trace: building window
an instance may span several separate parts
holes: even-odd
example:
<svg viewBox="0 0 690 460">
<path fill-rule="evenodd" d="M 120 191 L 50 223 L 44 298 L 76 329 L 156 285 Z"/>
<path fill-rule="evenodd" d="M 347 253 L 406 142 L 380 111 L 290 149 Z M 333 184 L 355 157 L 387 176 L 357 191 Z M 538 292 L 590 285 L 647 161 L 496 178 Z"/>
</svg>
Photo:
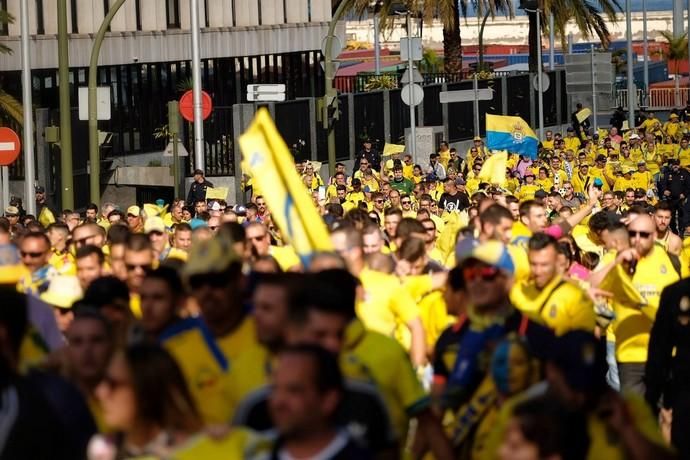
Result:
<svg viewBox="0 0 690 460">
<path fill-rule="evenodd" d="M 36 0 L 36 10 L 37 30 L 37 34 L 41 35 L 45 34 L 44 17 L 43 0 Z M 6 12 L 6 0 L 1 7 Z"/>
<path fill-rule="evenodd" d="M 77 34 L 78 32 L 78 23 L 77 4 L 77 0 L 72 0 L 71 3 L 71 11 L 72 29 L 72 33 Z"/>
<path fill-rule="evenodd" d="M 7 0 L 0 0 L 0 9 L 2 15 L 0 18 L 0 36 L 5 36 L 9 35 L 9 29 L 7 19 L 9 18 L 6 16 L 7 12 Z"/>
<path fill-rule="evenodd" d="M 142 25 L 141 9 L 141 5 L 140 0 L 136 0 L 135 3 L 136 28 L 137 32 L 143 30 Z"/>
<path fill-rule="evenodd" d="M 173 29 L 181 27 L 180 19 L 180 15 L 179 0 L 166 0 L 167 29 Z"/>
</svg>

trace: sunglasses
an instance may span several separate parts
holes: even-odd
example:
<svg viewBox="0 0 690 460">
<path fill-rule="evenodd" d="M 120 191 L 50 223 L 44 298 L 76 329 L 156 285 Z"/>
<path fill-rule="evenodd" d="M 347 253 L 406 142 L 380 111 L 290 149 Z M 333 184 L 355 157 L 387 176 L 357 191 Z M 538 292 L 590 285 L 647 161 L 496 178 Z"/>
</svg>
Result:
<svg viewBox="0 0 690 460">
<path fill-rule="evenodd" d="M 225 288 L 228 284 L 228 275 L 225 273 L 213 273 L 211 274 L 195 275 L 189 278 L 189 284 L 192 289 L 199 289 L 205 286 L 208 286 L 212 288 Z"/>
<path fill-rule="evenodd" d="M 628 230 L 628 234 L 630 238 L 634 238 L 638 236 L 645 239 L 649 238 L 652 234 L 651 232 Z"/>
<path fill-rule="evenodd" d="M 493 281 L 498 277 L 499 273 L 499 269 L 495 267 L 468 267 L 463 270 L 463 275 L 466 281 L 471 282 L 480 279 L 484 281 Z"/>
<path fill-rule="evenodd" d="M 375 200 L 375 202 L 381 204 L 379 203 L 384 203 L 384 200 L 382 199 L 379 199 Z"/>
<path fill-rule="evenodd" d="M 152 268 L 152 264 L 129 264 L 125 264 L 127 272 L 128 271 L 134 271 L 138 268 L 139 268 L 146 272 L 151 270 Z"/>
<path fill-rule="evenodd" d="M 20 254 L 22 258 L 27 258 L 27 257 L 35 259 L 41 257 L 45 254 L 41 252 L 34 252 L 20 251 Z"/>
<path fill-rule="evenodd" d="M 403 200 L 402 202 L 401 200 L 401 204 L 411 204 L 411 201 L 407 200 Z"/>
</svg>

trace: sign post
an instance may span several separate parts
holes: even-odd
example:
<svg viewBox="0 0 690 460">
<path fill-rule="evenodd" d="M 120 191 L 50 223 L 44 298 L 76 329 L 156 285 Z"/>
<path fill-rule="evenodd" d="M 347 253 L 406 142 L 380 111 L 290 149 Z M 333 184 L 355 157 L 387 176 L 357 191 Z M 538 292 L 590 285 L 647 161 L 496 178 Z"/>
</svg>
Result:
<svg viewBox="0 0 690 460">
<path fill-rule="evenodd" d="M 12 164 L 17 158 L 21 149 L 21 144 L 20 139 L 16 132 L 6 127 L 0 127 L 0 165 L 2 168 L 1 174 L 2 180 L 2 198 L 0 201 L 0 207 L 4 212 L 5 204 L 9 202 L 9 175 L 8 166 Z"/>
</svg>

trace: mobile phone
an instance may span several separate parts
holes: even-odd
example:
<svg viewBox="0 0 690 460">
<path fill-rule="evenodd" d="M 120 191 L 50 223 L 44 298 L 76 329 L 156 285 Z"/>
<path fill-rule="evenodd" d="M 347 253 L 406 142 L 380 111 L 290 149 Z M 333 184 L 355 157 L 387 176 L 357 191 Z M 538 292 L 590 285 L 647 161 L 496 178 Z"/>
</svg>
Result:
<svg viewBox="0 0 690 460">
<path fill-rule="evenodd" d="M 326 199 L 326 187 L 324 186 L 319 186 L 318 193 L 318 198 L 321 202 L 322 201 Z"/>
</svg>

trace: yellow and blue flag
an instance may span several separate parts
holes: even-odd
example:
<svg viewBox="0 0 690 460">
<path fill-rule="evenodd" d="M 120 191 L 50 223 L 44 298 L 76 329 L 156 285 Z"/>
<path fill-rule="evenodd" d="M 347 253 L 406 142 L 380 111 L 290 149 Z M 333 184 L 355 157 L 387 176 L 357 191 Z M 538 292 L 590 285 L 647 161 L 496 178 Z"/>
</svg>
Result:
<svg viewBox="0 0 690 460">
<path fill-rule="evenodd" d="M 486 116 L 486 128 L 487 148 L 494 150 L 506 150 L 509 152 L 527 156 L 533 159 L 537 158 L 538 145 L 539 141 L 535 133 L 521 117 L 513 116 L 503 116 L 488 114 Z"/>
<path fill-rule="evenodd" d="M 305 266 L 309 263 L 312 253 L 320 251 L 332 251 L 333 247 L 327 229 L 314 204 L 311 196 L 297 173 L 293 158 L 269 114 L 268 109 L 262 108 L 257 113 L 253 122 L 239 139 L 239 144 L 244 157 L 244 163 L 257 186 L 263 191 L 263 195 L 271 211 L 272 218 L 281 230 L 284 236 L 293 247 Z"/>
</svg>

